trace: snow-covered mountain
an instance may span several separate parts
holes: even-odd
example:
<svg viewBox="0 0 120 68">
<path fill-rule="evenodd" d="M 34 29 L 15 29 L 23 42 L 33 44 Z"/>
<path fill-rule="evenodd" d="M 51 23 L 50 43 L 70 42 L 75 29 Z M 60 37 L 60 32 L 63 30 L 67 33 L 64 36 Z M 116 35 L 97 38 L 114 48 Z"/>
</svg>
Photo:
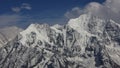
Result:
<svg viewBox="0 0 120 68">
<path fill-rule="evenodd" d="M 0 48 L 0 67 L 3 68 L 120 68 L 120 24 L 116 23 L 112 20 L 104 20 L 94 16 L 92 16 L 88 14 L 84 14 L 79 17 L 80 18 L 72 19 L 65 25 L 58 25 L 50 26 L 46 24 L 32 24 L 25 30 L 19 33 L 21 34 L 17 36 L 17 37 L 6 45 Z"/>
<path fill-rule="evenodd" d="M 3 44 L 4 45 L 9 41 L 10 41 L 16 37 L 19 33 L 20 31 L 21 33 L 22 29 L 14 26 L 10 27 L 0 28 L 0 48 Z"/>
</svg>

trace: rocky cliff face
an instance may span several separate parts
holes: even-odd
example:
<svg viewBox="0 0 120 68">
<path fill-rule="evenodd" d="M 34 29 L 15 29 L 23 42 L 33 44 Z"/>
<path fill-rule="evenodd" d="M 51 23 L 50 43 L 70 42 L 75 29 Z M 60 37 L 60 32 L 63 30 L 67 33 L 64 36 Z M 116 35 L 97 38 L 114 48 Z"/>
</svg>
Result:
<svg viewBox="0 0 120 68">
<path fill-rule="evenodd" d="M 80 18 L 72 19 L 67 24 L 63 26 L 59 25 L 50 26 L 46 24 L 38 25 L 40 24 L 31 24 L 27 29 L 20 33 L 17 37 L 6 45 L 0 48 L 0 67 L 3 68 L 120 68 L 120 25 L 111 20 L 103 20 L 93 16 L 86 14 L 84 14 L 79 17 Z"/>
</svg>

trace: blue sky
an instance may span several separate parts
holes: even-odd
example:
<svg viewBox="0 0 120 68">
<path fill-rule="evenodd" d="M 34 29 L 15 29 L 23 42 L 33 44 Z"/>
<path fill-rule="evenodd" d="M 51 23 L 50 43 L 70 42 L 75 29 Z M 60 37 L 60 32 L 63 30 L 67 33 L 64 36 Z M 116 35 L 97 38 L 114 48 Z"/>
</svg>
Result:
<svg viewBox="0 0 120 68">
<path fill-rule="evenodd" d="M 47 23 L 51 25 L 52 24 L 64 24 L 70 19 L 65 17 L 65 13 L 70 11 L 74 8 L 76 7 L 76 9 L 81 9 L 85 7 L 87 5 L 92 2 L 97 2 L 101 4 L 105 2 L 105 0 L 0 0 L 0 27 L 2 26 L 6 27 L 4 26 L 18 26 L 23 28 L 28 26 L 31 23 Z M 5 20 L 5 21 L 3 20 L 4 18 Z M 14 21 L 11 20 L 13 19 Z M 6 21 L 7 20 L 9 21 Z"/>
</svg>

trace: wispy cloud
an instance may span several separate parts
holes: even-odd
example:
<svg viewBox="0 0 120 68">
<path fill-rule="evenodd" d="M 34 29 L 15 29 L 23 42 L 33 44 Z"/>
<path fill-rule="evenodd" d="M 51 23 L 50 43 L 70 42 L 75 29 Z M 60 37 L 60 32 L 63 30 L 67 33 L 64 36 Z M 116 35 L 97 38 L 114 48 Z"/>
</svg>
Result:
<svg viewBox="0 0 120 68">
<path fill-rule="evenodd" d="M 31 5 L 27 3 L 23 3 L 21 6 L 21 9 L 31 10 L 32 9 Z"/>
<path fill-rule="evenodd" d="M 19 7 L 12 7 L 12 9 L 11 7 L 12 11 L 17 13 L 21 11 L 21 8 Z"/>
<path fill-rule="evenodd" d="M 20 6 L 16 6 L 11 8 L 12 11 L 17 13 L 23 10 L 31 10 L 32 8 L 30 4 L 26 3 L 22 3 Z"/>
</svg>

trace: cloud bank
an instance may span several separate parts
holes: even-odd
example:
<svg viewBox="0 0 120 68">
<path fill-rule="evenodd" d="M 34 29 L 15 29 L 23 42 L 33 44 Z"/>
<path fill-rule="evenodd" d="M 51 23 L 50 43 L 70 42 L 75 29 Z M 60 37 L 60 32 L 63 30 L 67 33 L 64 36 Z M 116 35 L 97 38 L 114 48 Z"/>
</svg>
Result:
<svg viewBox="0 0 120 68">
<path fill-rule="evenodd" d="M 22 16 L 15 14 L 2 14 L 4 15 L 0 15 L 0 27 L 9 26 L 17 23 L 21 21 L 23 18 Z"/>
<path fill-rule="evenodd" d="M 89 13 L 95 16 L 99 16 L 100 18 L 111 19 L 117 22 L 118 23 L 120 23 L 120 0 L 107 0 L 102 4 L 96 2 L 92 2 L 87 5 L 82 9 L 78 7 L 77 8 L 77 9 L 76 8 L 76 7 L 71 10 L 72 11 L 68 11 L 65 13 L 65 17 L 69 19 L 72 18 L 78 17 L 80 15 L 84 13 Z M 75 9 L 76 9 L 75 11 L 74 9 Z"/>
</svg>

